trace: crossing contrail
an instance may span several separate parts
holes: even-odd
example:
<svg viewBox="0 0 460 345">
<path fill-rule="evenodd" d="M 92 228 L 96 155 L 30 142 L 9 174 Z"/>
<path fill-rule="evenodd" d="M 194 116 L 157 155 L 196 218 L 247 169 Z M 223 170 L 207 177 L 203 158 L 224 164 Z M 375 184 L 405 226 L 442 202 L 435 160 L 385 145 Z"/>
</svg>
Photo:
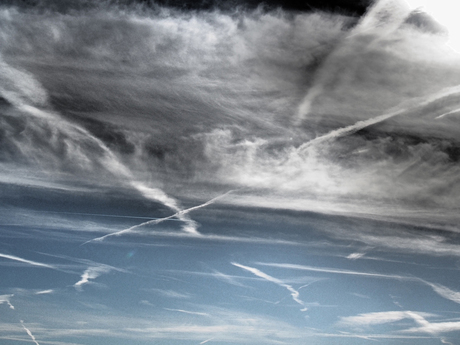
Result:
<svg viewBox="0 0 460 345">
<path fill-rule="evenodd" d="M 231 190 L 210 200 L 202 204 L 177 212 L 174 214 L 167 217 L 156 219 L 151 220 L 114 233 L 112 233 L 96 238 L 90 240 L 83 243 L 82 245 L 92 242 L 99 242 L 104 240 L 105 238 L 113 236 L 119 236 L 123 234 L 131 232 L 141 227 L 148 225 L 155 225 L 175 217 L 181 218 L 180 217 L 187 214 L 192 211 L 205 207 L 235 191 Z M 198 231 L 187 231 L 191 234 L 198 235 L 202 235 Z"/>
</svg>

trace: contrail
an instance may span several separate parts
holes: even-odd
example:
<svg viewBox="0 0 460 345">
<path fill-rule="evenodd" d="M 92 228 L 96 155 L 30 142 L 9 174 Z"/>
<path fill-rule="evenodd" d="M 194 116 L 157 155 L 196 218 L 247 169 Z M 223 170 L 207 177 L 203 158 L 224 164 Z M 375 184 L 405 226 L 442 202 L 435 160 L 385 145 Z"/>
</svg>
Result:
<svg viewBox="0 0 460 345">
<path fill-rule="evenodd" d="M 147 187 L 144 183 L 136 181 L 131 171 L 104 142 L 92 134 L 83 127 L 69 121 L 64 118 L 58 113 L 48 108 L 48 95 L 46 89 L 31 75 L 25 71 L 21 71 L 10 66 L 0 59 L 0 68 L 3 84 L 9 85 L 9 89 L 5 89 L 0 86 L 0 95 L 28 116 L 46 121 L 46 123 L 57 129 L 68 136 L 76 146 L 82 147 L 81 142 L 89 142 L 97 146 L 101 151 L 94 159 L 99 163 L 110 173 L 114 176 L 128 181 L 129 184 L 148 199 L 157 201 L 177 212 L 181 211 L 176 200 L 170 197 L 160 189 Z M 185 215 L 178 214 L 178 218 L 185 223 L 184 230 L 192 233 L 195 229 L 195 223 Z M 92 159 L 87 152 L 83 152 L 84 156 L 91 161 Z M 14 92 L 10 90 L 12 88 Z"/>
<path fill-rule="evenodd" d="M 298 152 L 301 154 L 305 152 L 309 147 L 320 143 L 352 134 L 364 128 L 384 121 L 393 117 L 399 116 L 404 114 L 411 110 L 424 107 L 442 99 L 460 93 L 460 85 L 456 86 L 450 87 L 444 89 L 430 96 L 418 97 L 410 100 L 401 104 L 388 113 L 366 120 L 359 121 L 352 125 L 337 129 L 309 141 L 303 144 L 298 148 Z M 447 113 L 443 115 L 449 114 Z"/>
<path fill-rule="evenodd" d="M 58 270 L 58 268 L 54 266 L 33 261 L 21 258 L 16 256 L 4 254 L 0 253 L 0 257 L 20 262 L 29 264 L 35 266 L 53 269 L 56 270 Z"/>
<path fill-rule="evenodd" d="M 306 307 L 304 302 L 301 300 L 299 298 L 300 293 L 296 290 L 290 285 L 285 283 L 279 279 L 278 279 L 267 274 L 255 268 L 250 267 L 246 266 L 236 263 L 231 264 L 235 266 L 241 268 L 250 272 L 259 277 L 276 284 L 287 289 L 290 293 L 293 300 L 297 303 L 304 307 L 301 311 L 307 311 L 307 307 Z"/>
<path fill-rule="evenodd" d="M 460 112 L 460 108 L 457 108 L 457 109 L 444 113 L 436 117 L 435 119 L 440 119 L 446 116 L 454 114 L 459 114 Z"/>
<path fill-rule="evenodd" d="M 172 218 L 176 217 L 180 219 L 180 217 L 185 215 L 192 211 L 209 205 L 231 193 L 236 190 L 231 190 L 206 202 L 202 204 L 183 210 L 181 210 L 170 216 L 158 219 L 154 219 L 131 227 L 117 232 L 108 234 L 97 238 L 92 239 L 83 243 L 82 245 L 92 242 L 99 241 L 103 241 L 105 238 L 113 236 L 119 236 L 125 233 L 129 233 L 138 228 L 148 225 L 155 225 Z M 195 235 L 200 235 L 199 231 L 193 230 L 195 231 L 185 231 Z"/>
<path fill-rule="evenodd" d="M 24 324 L 23 320 L 20 320 L 22 326 L 27 333 L 31 338 L 33 342 L 37 345 L 41 345 L 36 341 L 36 339 L 32 333 Z"/>
</svg>

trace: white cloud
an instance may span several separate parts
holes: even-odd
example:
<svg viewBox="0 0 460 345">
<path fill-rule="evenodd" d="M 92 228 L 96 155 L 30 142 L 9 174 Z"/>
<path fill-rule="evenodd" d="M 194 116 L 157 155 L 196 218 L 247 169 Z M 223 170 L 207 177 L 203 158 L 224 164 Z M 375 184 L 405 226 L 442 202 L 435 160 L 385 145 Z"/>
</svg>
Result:
<svg viewBox="0 0 460 345">
<path fill-rule="evenodd" d="M 49 294 L 51 294 L 55 292 L 55 290 L 51 289 L 47 289 L 49 290 L 43 290 L 35 292 L 36 295 Z"/>
<path fill-rule="evenodd" d="M 423 333 L 436 334 L 460 331 L 460 322 L 437 322 L 431 323 L 427 322 L 426 324 L 422 325 L 419 326 L 421 327 L 414 327 L 403 331 L 403 332 L 410 333 Z"/>
<path fill-rule="evenodd" d="M 385 312 L 366 313 L 356 316 L 342 317 L 339 322 L 339 325 L 346 326 L 369 326 L 382 324 L 391 323 L 405 319 L 409 318 L 414 320 L 419 324 L 423 325 L 427 325 L 429 323 L 425 319 L 425 317 L 431 317 L 436 316 L 435 314 L 415 312 L 409 311 L 389 311 Z"/>
<path fill-rule="evenodd" d="M 74 284 L 74 287 L 79 291 L 81 291 L 83 285 L 90 283 L 90 280 L 93 280 L 100 276 L 101 274 L 110 272 L 113 268 L 109 266 L 103 265 L 98 265 L 100 266 L 95 266 L 87 268 L 83 273 L 80 280 Z"/>
</svg>

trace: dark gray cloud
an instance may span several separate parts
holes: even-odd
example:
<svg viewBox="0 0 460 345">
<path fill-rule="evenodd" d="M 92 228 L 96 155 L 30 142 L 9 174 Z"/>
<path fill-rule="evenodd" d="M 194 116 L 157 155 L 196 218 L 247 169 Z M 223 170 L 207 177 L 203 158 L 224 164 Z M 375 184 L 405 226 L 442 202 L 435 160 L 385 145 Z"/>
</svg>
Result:
<svg viewBox="0 0 460 345">
<path fill-rule="evenodd" d="M 286 201 L 282 207 L 308 210 L 327 209 L 331 212 L 391 216 L 396 209 L 401 217 L 417 210 L 454 216 L 459 194 L 458 185 L 457 84 L 460 79 L 457 56 L 446 47 L 444 35 L 420 25 L 421 15 L 391 4 L 374 8 L 355 25 L 356 19 L 337 14 L 242 11 L 232 14 L 217 11 L 211 12 L 152 11 L 133 7 L 110 7 L 107 11 L 83 10 L 61 14 L 3 7 L 1 28 L 6 34 L 1 37 L 2 70 L 1 157 L 6 166 L 38 169 L 69 185 L 84 182 L 94 186 L 110 187 L 109 180 L 128 188 L 142 184 L 179 197 L 210 199 L 220 192 L 235 188 L 249 188 L 256 192 L 226 202 L 273 207 L 280 198 Z M 388 21 L 383 25 L 379 16 L 389 11 Z M 299 117 L 299 109 L 304 109 L 307 100 L 309 111 Z"/>
</svg>

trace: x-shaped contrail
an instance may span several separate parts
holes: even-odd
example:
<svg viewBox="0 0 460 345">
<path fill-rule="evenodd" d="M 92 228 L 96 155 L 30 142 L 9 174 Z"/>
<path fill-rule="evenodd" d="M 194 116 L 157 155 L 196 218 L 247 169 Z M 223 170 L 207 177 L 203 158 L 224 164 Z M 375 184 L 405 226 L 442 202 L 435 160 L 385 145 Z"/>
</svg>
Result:
<svg viewBox="0 0 460 345">
<path fill-rule="evenodd" d="M 99 242 L 104 240 L 105 238 L 113 236 L 119 236 L 123 234 L 131 232 L 141 227 L 148 225 L 155 225 L 175 217 L 179 217 L 197 209 L 202 208 L 209 205 L 235 191 L 231 190 L 210 200 L 202 204 L 183 210 L 177 212 L 167 217 L 156 219 L 151 220 L 122 230 L 117 232 L 112 233 L 99 237 L 90 240 L 83 243 L 82 245 L 92 242 Z M 201 234 L 196 231 L 192 232 L 190 230 L 190 234 L 199 236 Z"/>
</svg>

